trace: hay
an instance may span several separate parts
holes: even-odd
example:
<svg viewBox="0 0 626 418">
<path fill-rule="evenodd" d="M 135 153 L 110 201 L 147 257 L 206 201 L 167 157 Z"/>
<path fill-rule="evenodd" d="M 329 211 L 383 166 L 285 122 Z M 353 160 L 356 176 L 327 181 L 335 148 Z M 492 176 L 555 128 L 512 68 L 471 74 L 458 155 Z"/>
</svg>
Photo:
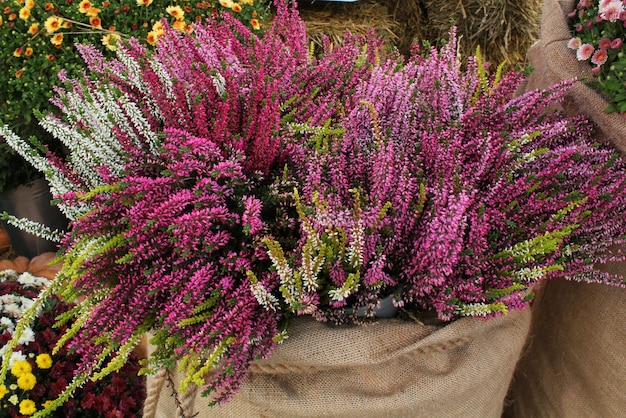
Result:
<svg viewBox="0 0 626 418">
<path fill-rule="evenodd" d="M 474 53 L 478 45 L 488 61 L 498 64 L 504 61 L 514 64 L 526 64 L 526 51 L 539 38 L 539 26 L 542 4 L 542 0 L 456 0 L 450 1 L 428 0 L 421 0 L 426 12 L 427 30 L 423 32 L 428 35 L 428 40 L 434 42 L 446 36 L 451 26 L 451 20 L 457 26 L 460 37 L 461 53 L 465 55 Z M 401 4 L 407 0 L 396 0 Z"/>
<path fill-rule="evenodd" d="M 306 25 L 307 37 L 317 46 L 321 46 L 325 35 L 335 44 L 341 44 L 346 30 L 355 35 L 364 35 L 373 28 L 389 45 L 396 45 L 404 35 L 402 31 L 403 27 L 391 17 L 384 5 L 374 0 L 362 0 L 351 3 L 317 1 L 310 3 L 300 2 L 298 5 L 299 13 Z"/>
<path fill-rule="evenodd" d="M 435 45 L 442 39 L 446 39 L 453 21 L 457 27 L 460 43 L 461 53 L 467 56 L 473 54 L 479 45 L 486 60 L 493 63 L 508 62 L 513 65 L 526 63 L 526 51 L 539 37 L 539 24 L 542 0 L 453 0 L 449 1 L 431 0 L 362 0 L 352 3 L 323 2 L 318 0 L 311 3 L 299 2 L 300 15 L 307 24 L 307 34 L 314 43 L 319 45 L 323 36 L 328 36 L 334 43 L 340 43 L 346 30 L 362 35 L 373 28 L 389 42 L 397 47 L 404 54 L 408 54 L 411 43 L 415 40 L 426 40 Z"/>
</svg>

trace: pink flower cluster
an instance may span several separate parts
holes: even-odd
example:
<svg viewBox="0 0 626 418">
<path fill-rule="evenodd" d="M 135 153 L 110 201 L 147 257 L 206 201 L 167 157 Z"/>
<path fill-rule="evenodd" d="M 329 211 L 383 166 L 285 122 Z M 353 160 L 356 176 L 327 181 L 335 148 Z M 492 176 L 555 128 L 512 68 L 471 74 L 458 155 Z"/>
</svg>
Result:
<svg viewBox="0 0 626 418">
<path fill-rule="evenodd" d="M 588 61 L 595 66 L 591 69 L 596 78 L 591 84 L 596 85 L 611 99 L 613 104 L 609 110 L 622 112 L 626 111 L 626 102 L 621 94 L 625 89 L 623 84 L 626 79 L 624 72 L 625 66 L 623 46 L 626 35 L 626 3 L 622 0 L 601 0 L 597 1 L 585 0 L 580 0 L 568 16 L 573 35 L 567 44 L 570 49 L 574 50 L 579 61 Z"/>
</svg>

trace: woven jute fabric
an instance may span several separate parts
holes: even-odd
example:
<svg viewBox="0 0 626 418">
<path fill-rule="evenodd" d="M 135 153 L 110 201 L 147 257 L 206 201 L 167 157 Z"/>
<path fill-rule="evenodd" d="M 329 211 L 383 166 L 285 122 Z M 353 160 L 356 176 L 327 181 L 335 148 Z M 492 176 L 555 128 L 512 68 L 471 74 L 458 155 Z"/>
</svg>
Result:
<svg viewBox="0 0 626 418">
<path fill-rule="evenodd" d="M 575 6 L 575 0 L 544 0 L 541 19 L 540 38 L 528 51 L 528 61 L 535 69 L 528 79 L 527 89 L 545 88 L 562 81 L 573 79 L 578 79 L 567 96 L 563 108 L 570 114 L 585 114 L 596 123 L 604 135 L 613 141 L 622 152 L 626 152 L 626 120 L 616 113 L 605 113 L 604 109 L 608 107 L 609 103 L 602 94 L 590 87 L 585 81 L 593 78 L 589 62 L 578 61 L 575 52 L 567 47 L 567 43 L 573 36 L 567 20 L 567 15 Z"/>
<path fill-rule="evenodd" d="M 501 417 L 505 396 L 529 329 L 531 312 L 527 309 L 489 320 L 465 318 L 439 328 L 396 319 L 387 319 L 365 326 L 331 327 L 308 318 L 297 318 L 287 340 L 279 346 L 268 360 L 256 362 L 248 379 L 232 400 L 223 405 L 209 408 L 207 400 L 199 395 L 199 391 L 172 396 L 172 382 L 177 385 L 181 377 L 171 371 L 164 371 L 148 380 L 148 396 L 143 418 L 190 417 L 322 417 L 478 417 L 482 418 Z"/>
<path fill-rule="evenodd" d="M 579 283 L 563 280 L 554 280 L 546 283 L 538 293 L 533 308 L 533 317 L 528 346 L 519 364 L 511 387 L 510 402 L 504 417 L 516 418 L 626 417 L 626 289 L 597 284 Z M 609 104 L 601 95 L 581 81 L 591 76 L 590 63 L 577 61 L 574 51 L 565 46 L 572 35 L 567 23 L 567 13 L 573 10 L 575 0 L 544 0 L 540 41 L 529 50 L 529 61 L 536 69 L 530 77 L 526 89 L 546 88 L 555 83 L 575 77 L 579 78 L 563 107 L 568 114 L 584 114 L 597 123 L 603 134 L 615 143 L 622 152 L 626 151 L 626 121 L 616 114 L 607 114 L 603 111 Z M 614 263 L 599 268 L 626 275 L 626 263 Z"/>
</svg>

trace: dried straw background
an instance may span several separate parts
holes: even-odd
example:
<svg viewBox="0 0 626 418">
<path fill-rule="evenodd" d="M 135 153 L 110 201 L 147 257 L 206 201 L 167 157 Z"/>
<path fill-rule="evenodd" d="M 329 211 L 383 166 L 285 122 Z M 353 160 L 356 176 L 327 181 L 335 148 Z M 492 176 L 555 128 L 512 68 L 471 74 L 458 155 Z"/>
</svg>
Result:
<svg viewBox="0 0 626 418">
<path fill-rule="evenodd" d="M 356 34 L 364 34 L 369 29 L 373 28 L 391 44 L 397 46 L 402 53 L 407 54 L 414 39 L 427 40 L 433 44 L 446 37 L 452 24 L 457 25 L 460 42 L 461 53 L 468 55 L 474 53 L 478 45 L 486 59 L 493 63 L 508 62 L 513 65 L 518 64 L 526 64 L 526 51 L 538 38 L 542 0 L 361 0 L 357 2 L 348 3 L 302 0 L 299 3 L 300 14 L 307 25 L 307 33 L 314 43 L 319 44 L 323 35 L 329 36 L 333 42 L 340 42 L 346 29 Z"/>
</svg>

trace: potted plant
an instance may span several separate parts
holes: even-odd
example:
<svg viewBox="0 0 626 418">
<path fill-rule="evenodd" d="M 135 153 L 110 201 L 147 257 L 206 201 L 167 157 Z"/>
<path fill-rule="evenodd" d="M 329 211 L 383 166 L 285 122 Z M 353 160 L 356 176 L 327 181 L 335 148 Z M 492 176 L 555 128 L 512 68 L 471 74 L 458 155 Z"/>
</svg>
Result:
<svg viewBox="0 0 626 418">
<path fill-rule="evenodd" d="M 533 284 L 558 277 L 618 284 L 622 279 L 613 273 L 595 277 L 594 263 L 625 258 L 608 250 L 624 242 L 626 220 L 612 215 L 624 212 L 625 162 L 608 142 L 595 138 L 587 120 L 547 111 L 568 92 L 569 82 L 514 97 L 524 74 L 488 68 L 478 54 L 462 66 L 457 57 L 454 31 L 444 49 L 416 52 L 409 60 L 383 48 L 377 36 L 351 37 L 316 56 L 309 53 L 304 27 L 294 7 L 278 0 L 276 18 L 261 38 L 232 18 L 195 26 L 190 34 L 166 26 L 153 52 L 134 39 L 117 49 L 117 59 L 107 59 L 92 46 L 78 46 L 91 72 L 75 79 L 60 73 L 66 87 L 57 90 L 62 117 L 46 116 L 40 123 L 69 149 L 65 159 L 36 155 L 31 146 L 4 126 L 0 133 L 14 149 L 46 175 L 58 203 L 73 221 L 71 230 L 60 237 L 63 268 L 24 317 L 26 324 L 38 305 L 56 293 L 66 300 L 82 300 L 73 313 L 79 320 L 63 341 L 81 353 L 80 372 L 48 410 L 60 407 L 85 380 L 104 376 L 120 367 L 146 332 L 153 336 L 144 372 L 156 375 L 143 412 L 148 417 L 155 413 L 169 375 L 188 399 L 172 403 L 187 413 L 197 391 L 208 397 L 194 407 L 221 402 L 210 414 L 268 414 L 273 416 L 450 413 L 470 407 L 484 416 L 499 416 L 515 362 L 525 342 Z M 375 320 L 377 306 L 388 297 L 405 319 Z M 363 390 L 353 399 L 347 389 L 355 385 Z M 427 390 L 422 389 L 432 376 L 441 378 Z M 367 378 L 374 364 L 382 373 Z"/>
<path fill-rule="evenodd" d="M 36 136 L 40 142 L 56 151 L 62 151 L 57 141 L 37 125 L 36 112 L 47 113 L 58 109 L 49 102 L 55 87 L 61 84 L 56 74 L 62 69 L 74 78 L 82 72 L 82 60 L 74 47 L 74 43 L 91 43 L 110 56 L 118 43 L 132 35 L 149 46 L 154 44 L 162 32 L 162 19 L 169 20 L 175 29 L 185 31 L 190 30 L 190 23 L 219 17 L 225 13 L 230 13 L 257 32 L 262 32 L 269 18 L 270 12 L 265 1 L 260 0 L 181 3 L 158 0 L 109 2 L 101 0 L 76 2 L 32 0 L 24 1 L 0 0 L 0 54 L 5 65 L 0 81 L 0 119 L 23 137 Z M 0 145 L 0 192 L 6 192 L 0 201 L 0 210 L 21 218 L 29 218 L 46 224 L 53 229 L 65 229 L 68 220 L 49 204 L 51 198 L 45 189 L 46 185 L 37 171 L 2 141 Z M 6 224 L 12 236 L 12 243 L 17 253 L 31 257 L 43 252 L 56 250 L 56 244 L 29 234 L 25 235 L 15 226 Z"/>
</svg>

